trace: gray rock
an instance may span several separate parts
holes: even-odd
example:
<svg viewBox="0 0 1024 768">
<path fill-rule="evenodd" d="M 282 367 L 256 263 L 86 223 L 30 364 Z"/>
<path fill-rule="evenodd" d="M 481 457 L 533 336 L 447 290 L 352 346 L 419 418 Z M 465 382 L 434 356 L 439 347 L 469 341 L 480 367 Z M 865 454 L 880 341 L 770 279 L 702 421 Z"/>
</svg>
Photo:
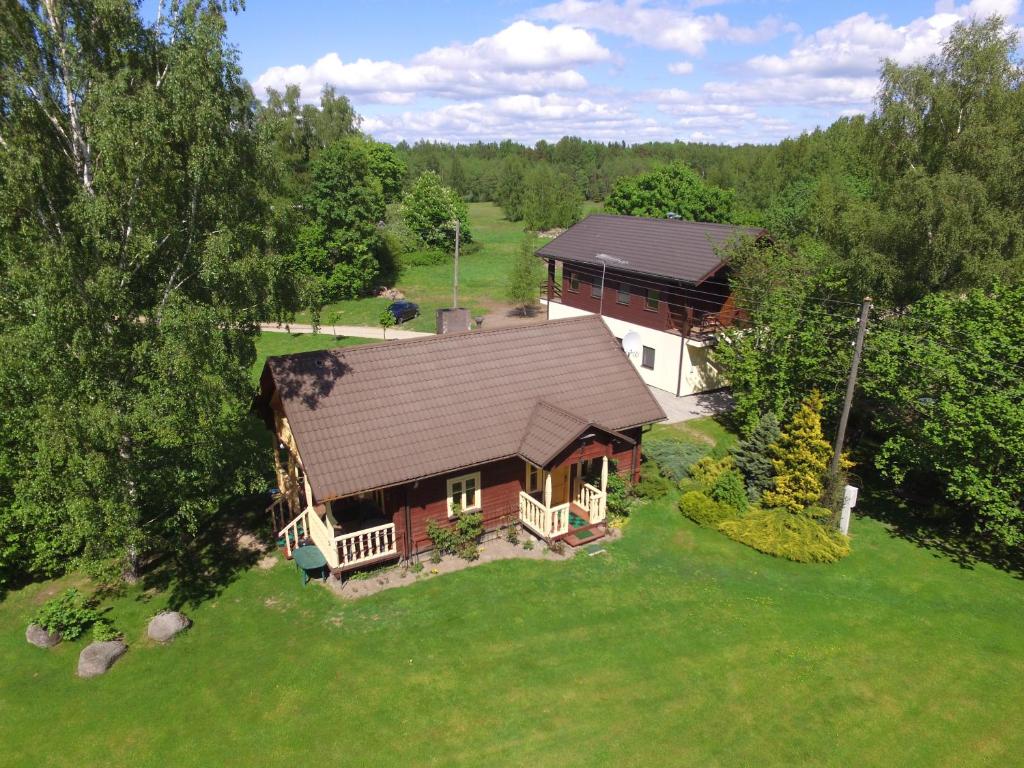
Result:
<svg viewBox="0 0 1024 768">
<path fill-rule="evenodd" d="M 172 640 L 176 635 L 190 626 L 191 622 L 184 614 L 174 611 L 165 611 L 154 616 L 149 623 L 147 631 L 149 638 L 155 641 L 163 643 Z"/>
<path fill-rule="evenodd" d="M 94 642 L 84 648 L 80 654 L 77 673 L 79 677 L 90 678 L 106 673 L 110 668 L 127 650 L 127 645 L 121 640 Z"/>
<path fill-rule="evenodd" d="M 59 631 L 50 632 L 39 625 L 33 623 L 28 626 L 26 633 L 26 640 L 30 643 L 41 648 L 49 648 L 54 646 L 61 642 L 62 637 Z"/>
</svg>

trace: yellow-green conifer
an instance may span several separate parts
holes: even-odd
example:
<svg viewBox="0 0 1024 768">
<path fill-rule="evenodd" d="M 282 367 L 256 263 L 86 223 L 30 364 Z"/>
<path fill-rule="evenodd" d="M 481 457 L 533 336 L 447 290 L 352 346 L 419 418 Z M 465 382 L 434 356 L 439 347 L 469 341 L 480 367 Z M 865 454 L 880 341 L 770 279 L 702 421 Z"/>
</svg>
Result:
<svg viewBox="0 0 1024 768">
<path fill-rule="evenodd" d="M 806 507 L 818 504 L 824 490 L 824 480 L 830 457 L 831 449 L 822 432 L 822 416 L 823 399 L 819 391 L 815 390 L 801 402 L 800 407 L 783 430 L 778 442 L 772 447 L 772 462 L 776 473 L 774 489 L 765 491 L 761 500 L 765 507 L 780 508 L 796 513 L 802 512 Z"/>
</svg>

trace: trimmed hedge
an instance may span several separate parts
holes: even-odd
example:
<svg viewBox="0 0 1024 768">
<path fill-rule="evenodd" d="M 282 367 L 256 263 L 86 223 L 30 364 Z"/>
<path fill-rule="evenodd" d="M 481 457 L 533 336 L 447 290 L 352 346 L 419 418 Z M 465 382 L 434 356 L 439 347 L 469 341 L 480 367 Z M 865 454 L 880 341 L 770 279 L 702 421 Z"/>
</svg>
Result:
<svg viewBox="0 0 1024 768">
<path fill-rule="evenodd" d="M 686 517 L 703 526 L 714 528 L 724 521 L 735 518 L 738 514 L 737 510 L 727 505 L 714 500 L 701 491 L 690 491 L 683 494 L 680 498 L 678 504 L 681 513 Z"/>
<path fill-rule="evenodd" d="M 738 518 L 722 521 L 718 526 L 719 530 L 731 538 L 764 553 L 798 562 L 832 563 L 841 559 L 850 553 L 850 546 L 846 537 L 825 527 L 806 515 L 792 513 L 782 509 L 763 509 L 757 508 Z"/>
</svg>

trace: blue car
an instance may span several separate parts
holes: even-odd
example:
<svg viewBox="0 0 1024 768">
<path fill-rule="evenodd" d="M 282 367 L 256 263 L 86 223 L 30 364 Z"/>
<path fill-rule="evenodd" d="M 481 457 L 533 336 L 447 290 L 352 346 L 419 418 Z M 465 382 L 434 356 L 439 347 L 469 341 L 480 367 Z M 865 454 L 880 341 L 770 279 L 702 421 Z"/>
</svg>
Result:
<svg viewBox="0 0 1024 768">
<path fill-rule="evenodd" d="M 419 306 L 415 302 L 401 300 L 393 303 L 388 307 L 388 311 L 392 314 L 395 319 L 396 323 L 400 324 L 408 320 L 418 317 L 420 313 Z"/>
</svg>

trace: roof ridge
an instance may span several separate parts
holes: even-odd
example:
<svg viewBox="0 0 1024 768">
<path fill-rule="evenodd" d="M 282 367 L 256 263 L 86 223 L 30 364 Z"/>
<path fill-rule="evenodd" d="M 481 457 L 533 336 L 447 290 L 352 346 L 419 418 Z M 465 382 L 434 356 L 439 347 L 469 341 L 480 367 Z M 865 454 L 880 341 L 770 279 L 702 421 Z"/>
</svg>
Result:
<svg viewBox="0 0 1024 768">
<path fill-rule="evenodd" d="M 499 328 L 480 329 L 449 334 L 431 334 L 414 338 L 385 340 L 378 343 L 331 347 L 326 349 L 297 352 L 280 355 L 272 355 L 267 357 L 267 361 L 274 359 L 291 359 L 319 355 L 341 351 L 352 352 L 359 352 L 384 348 L 393 348 L 397 346 L 407 346 L 418 343 L 436 342 L 469 336 L 476 337 L 501 333 L 516 332 L 552 325 L 566 325 L 582 322 L 592 322 L 598 315 L 581 315 L 583 316 L 554 319 L 528 325 L 510 326 Z"/>
<path fill-rule="evenodd" d="M 658 222 L 672 222 L 676 224 L 681 224 L 732 228 L 739 229 L 766 231 L 763 227 L 759 227 L 754 225 L 738 224 L 734 224 L 725 222 L 704 222 L 680 218 L 678 219 L 671 219 L 664 217 L 630 215 L 628 214 L 618 214 L 602 212 L 593 212 L 584 217 L 584 220 L 594 217 L 599 217 L 613 219 L 623 219 Z"/>
</svg>

